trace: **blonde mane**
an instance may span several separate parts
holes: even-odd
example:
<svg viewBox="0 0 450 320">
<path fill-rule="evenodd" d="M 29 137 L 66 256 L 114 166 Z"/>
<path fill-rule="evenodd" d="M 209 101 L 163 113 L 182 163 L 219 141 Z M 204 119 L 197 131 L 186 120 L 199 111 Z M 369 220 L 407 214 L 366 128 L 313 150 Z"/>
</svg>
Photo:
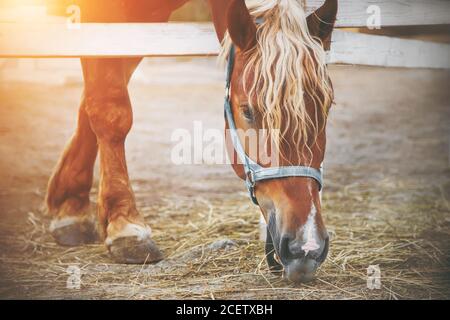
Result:
<svg viewBox="0 0 450 320">
<path fill-rule="evenodd" d="M 294 147 L 300 160 L 309 163 L 312 159 L 312 148 L 315 143 L 320 132 L 324 129 L 329 108 L 333 99 L 333 92 L 326 67 L 325 54 L 319 39 L 313 38 L 308 30 L 305 11 L 300 0 L 247 0 L 247 6 L 252 16 L 256 19 L 260 19 L 257 28 L 257 45 L 245 54 L 247 62 L 244 68 L 243 79 L 247 79 L 249 83 L 244 83 L 244 89 L 248 97 L 255 97 L 257 101 L 256 106 L 251 105 L 261 116 L 263 128 L 267 130 L 268 136 L 281 156 L 286 159 L 282 146 L 288 143 L 290 148 Z M 226 33 L 222 46 L 220 57 L 222 61 L 226 61 L 232 44 L 230 37 Z M 315 108 L 307 110 L 306 100 L 311 100 Z M 250 81 L 248 75 L 253 75 Z"/>
</svg>

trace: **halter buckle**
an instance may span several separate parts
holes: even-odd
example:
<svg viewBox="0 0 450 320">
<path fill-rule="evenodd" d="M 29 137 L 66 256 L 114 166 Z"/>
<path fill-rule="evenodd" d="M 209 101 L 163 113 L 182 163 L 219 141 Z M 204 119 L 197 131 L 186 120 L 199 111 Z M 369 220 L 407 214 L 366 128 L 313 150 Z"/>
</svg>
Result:
<svg viewBox="0 0 450 320">
<path fill-rule="evenodd" d="M 252 201 L 255 205 L 258 205 L 258 202 L 254 192 L 255 182 L 256 184 L 254 177 L 254 172 L 250 170 L 246 173 L 246 183 L 245 181 L 249 194 L 249 196 Z"/>
<path fill-rule="evenodd" d="M 230 93 L 231 89 L 230 91 L 230 86 L 226 86 L 225 91 L 225 98 L 228 102 L 230 99 Z"/>
<path fill-rule="evenodd" d="M 251 187 L 254 187 L 255 186 L 255 182 L 254 173 L 252 170 L 249 170 L 246 174 L 246 179 Z"/>
</svg>

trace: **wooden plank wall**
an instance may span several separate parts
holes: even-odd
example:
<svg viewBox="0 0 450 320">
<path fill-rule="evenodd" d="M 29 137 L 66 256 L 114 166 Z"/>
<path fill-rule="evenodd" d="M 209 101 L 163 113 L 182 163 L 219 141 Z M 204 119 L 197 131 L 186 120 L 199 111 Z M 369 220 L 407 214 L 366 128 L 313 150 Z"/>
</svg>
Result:
<svg viewBox="0 0 450 320">
<path fill-rule="evenodd" d="M 69 29 L 63 24 L 0 24 L 0 57 L 55 57 L 59 58 L 70 57 L 107 57 L 142 56 L 153 57 L 176 56 L 210 56 L 218 54 L 220 48 L 212 24 L 184 23 L 158 24 L 83 24 L 80 29 Z M 370 35 L 336 30 L 333 35 L 329 63 L 355 64 L 392 67 L 450 68 L 450 45 Z"/>
<path fill-rule="evenodd" d="M 211 23 L 130 24 L 81 24 L 79 29 L 69 28 L 60 19 L 28 23 L 7 21 L 0 22 L 0 58 L 17 57 L 52 57 L 56 58 L 88 56 L 93 57 L 145 56 L 150 57 L 173 56 L 202 56 L 217 55 L 220 48 Z M 411 40 L 393 38 L 335 30 L 329 59 L 330 63 L 354 64 L 396 67 L 450 68 L 450 45 Z M 340 0 L 337 27 L 364 27 L 369 16 L 366 9 L 371 5 L 376 5 L 381 9 L 381 26 L 402 25 L 450 24 L 450 0 Z M 308 0 L 307 5 L 309 12 L 321 5 L 324 0 Z"/>
<path fill-rule="evenodd" d="M 367 24 L 367 20 L 370 15 L 366 10 L 371 6 L 375 5 L 380 8 L 381 20 L 381 26 L 399 26 L 422 25 L 450 24 L 450 1 L 446 0 L 339 0 L 339 8 L 337 22 L 337 27 L 365 27 Z M 311 12 L 316 8 L 323 4 L 324 0 L 307 0 L 307 11 Z"/>
</svg>

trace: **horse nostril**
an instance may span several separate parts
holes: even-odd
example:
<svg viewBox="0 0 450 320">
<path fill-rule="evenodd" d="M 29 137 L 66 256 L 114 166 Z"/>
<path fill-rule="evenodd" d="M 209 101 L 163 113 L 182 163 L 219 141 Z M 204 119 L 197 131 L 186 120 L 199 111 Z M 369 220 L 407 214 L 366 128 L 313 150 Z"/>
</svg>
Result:
<svg viewBox="0 0 450 320">
<path fill-rule="evenodd" d="M 301 258 L 305 256 L 306 254 L 306 253 L 303 249 L 302 242 L 300 242 L 294 239 L 289 244 L 289 251 L 292 256 L 296 258 Z"/>
<path fill-rule="evenodd" d="M 328 254 L 329 248 L 329 237 L 328 235 L 325 239 L 324 247 L 323 247 L 322 251 L 316 260 L 318 261 L 316 262 L 322 263 L 324 262 Z"/>
<path fill-rule="evenodd" d="M 293 239 L 287 236 L 283 236 L 281 239 L 280 244 L 280 251 L 279 249 L 280 259 L 283 261 L 289 260 L 293 258 L 290 249 L 290 244 Z"/>
<path fill-rule="evenodd" d="M 279 250 L 281 260 L 287 262 L 288 262 L 292 260 L 302 258 L 305 256 L 305 252 L 302 248 L 302 243 L 298 241 L 293 237 L 285 236 L 283 236 L 280 242 L 280 252 Z"/>
</svg>

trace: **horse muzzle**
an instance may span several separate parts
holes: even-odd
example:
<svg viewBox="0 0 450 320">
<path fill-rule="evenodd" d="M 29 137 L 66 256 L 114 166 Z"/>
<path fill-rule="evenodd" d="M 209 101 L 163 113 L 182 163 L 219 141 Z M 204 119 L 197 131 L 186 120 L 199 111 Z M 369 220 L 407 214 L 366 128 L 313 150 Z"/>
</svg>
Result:
<svg viewBox="0 0 450 320">
<path fill-rule="evenodd" d="M 284 267 L 284 275 L 287 280 L 297 283 L 305 283 L 314 279 L 314 276 L 317 269 L 325 260 L 327 256 L 329 247 L 329 238 L 327 236 L 316 250 L 308 251 L 300 249 L 296 251 L 294 248 L 300 247 L 298 248 L 305 247 L 292 240 L 288 246 L 288 253 L 280 253 L 281 257 L 280 258 Z"/>
<path fill-rule="evenodd" d="M 270 270 L 275 273 L 282 273 L 288 281 L 296 283 L 305 283 L 313 280 L 318 267 L 324 262 L 327 256 L 329 248 L 329 238 L 327 234 L 325 239 L 321 240 L 317 248 L 311 248 L 312 250 L 306 250 L 308 249 L 302 241 L 287 236 L 277 237 L 276 233 L 271 233 L 268 227 L 266 242 L 266 252 L 267 260 Z"/>
</svg>

